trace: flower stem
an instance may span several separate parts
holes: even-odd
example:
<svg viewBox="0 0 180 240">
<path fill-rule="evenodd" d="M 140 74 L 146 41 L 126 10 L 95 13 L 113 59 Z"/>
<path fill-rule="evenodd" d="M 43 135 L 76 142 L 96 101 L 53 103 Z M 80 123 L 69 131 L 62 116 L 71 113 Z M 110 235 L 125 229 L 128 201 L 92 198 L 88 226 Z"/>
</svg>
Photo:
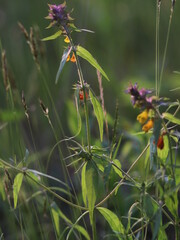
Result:
<svg viewBox="0 0 180 240">
<path fill-rule="evenodd" d="M 86 121 L 86 125 L 87 139 L 89 154 L 91 151 L 91 142 L 90 133 L 89 118 L 88 107 L 86 97 L 86 91 L 85 86 L 84 79 L 81 67 L 78 56 L 76 52 L 76 47 L 75 47 L 70 34 L 69 31 L 65 25 L 64 28 L 68 37 L 70 41 L 70 44 L 72 48 L 72 50 L 74 53 L 76 60 L 77 71 L 78 73 L 79 79 L 83 93 L 84 103 L 84 108 Z"/>
</svg>

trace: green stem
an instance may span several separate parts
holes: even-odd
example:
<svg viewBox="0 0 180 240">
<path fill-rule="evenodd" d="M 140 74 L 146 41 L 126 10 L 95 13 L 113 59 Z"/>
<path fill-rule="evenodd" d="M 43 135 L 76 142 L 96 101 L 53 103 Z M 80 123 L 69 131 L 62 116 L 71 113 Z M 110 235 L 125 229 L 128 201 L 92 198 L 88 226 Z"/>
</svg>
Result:
<svg viewBox="0 0 180 240">
<path fill-rule="evenodd" d="M 79 205 L 77 205 L 67 200 L 59 195 L 53 191 L 48 187 L 40 182 L 36 180 L 28 173 L 28 169 L 20 169 L 8 163 L 2 159 L 0 159 L 0 161 L 3 165 L 15 170 L 19 172 L 24 174 L 24 175 L 30 179 L 38 185 L 44 189 L 48 192 L 50 193 L 58 199 L 73 207 L 83 210 L 88 210 L 88 209 Z"/>
<path fill-rule="evenodd" d="M 81 67 L 79 60 L 79 58 L 76 52 L 76 47 L 75 47 L 70 34 L 67 28 L 68 27 L 64 27 L 65 30 L 68 37 L 70 41 L 70 44 L 72 48 L 73 53 L 74 52 L 76 60 L 77 71 L 78 73 L 79 79 L 83 93 L 84 99 L 84 108 L 86 121 L 86 125 L 87 139 L 89 154 L 91 151 L 91 144 L 90 131 L 89 118 L 88 107 L 86 97 L 86 91 L 83 75 Z"/>
<path fill-rule="evenodd" d="M 115 191 L 119 188 L 126 177 L 125 175 L 120 181 L 108 195 L 102 200 L 97 204 L 96 204 L 95 208 L 100 206 L 110 198 Z M 139 160 L 144 154 L 147 150 L 149 148 L 150 144 L 147 144 L 147 145 L 141 153 L 137 158 L 132 164 L 126 173 L 126 175 L 129 174 L 129 173 Z"/>
<path fill-rule="evenodd" d="M 93 240 L 97 240 L 96 227 L 96 223 L 95 214 L 93 217 L 92 229 L 93 235 Z"/>
<path fill-rule="evenodd" d="M 171 11 L 169 19 L 168 29 L 167 34 L 165 46 L 164 52 L 162 65 L 161 70 L 159 82 L 158 96 L 159 96 L 161 84 L 164 70 L 166 56 L 168 44 L 170 32 L 172 19 L 173 13 L 173 7 L 171 7 Z"/>
</svg>

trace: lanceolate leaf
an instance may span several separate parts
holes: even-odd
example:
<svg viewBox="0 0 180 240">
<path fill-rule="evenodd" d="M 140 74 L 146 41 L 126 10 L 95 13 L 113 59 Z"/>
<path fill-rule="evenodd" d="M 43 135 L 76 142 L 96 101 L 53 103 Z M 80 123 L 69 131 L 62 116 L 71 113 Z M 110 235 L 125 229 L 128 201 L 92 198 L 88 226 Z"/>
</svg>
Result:
<svg viewBox="0 0 180 240">
<path fill-rule="evenodd" d="M 82 194 L 83 201 L 85 205 L 86 207 L 87 205 L 87 193 L 86 182 L 86 178 L 85 174 L 86 172 L 86 168 L 87 162 L 86 162 L 83 167 L 82 169 L 81 176 L 81 180 Z"/>
<path fill-rule="evenodd" d="M 173 123 L 176 124 L 180 125 L 180 119 L 177 118 L 172 115 L 173 114 L 168 113 L 164 113 L 162 114 L 163 118 L 164 118 Z"/>
<path fill-rule="evenodd" d="M 54 223 L 55 229 L 58 236 L 59 238 L 60 233 L 59 222 L 59 218 L 58 209 L 57 205 L 53 202 L 51 205 L 51 212 Z"/>
<path fill-rule="evenodd" d="M 66 62 L 67 58 L 70 53 L 72 49 L 72 47 L 65 49 L 62 57 L 58 71 L 56 77 L 55 83 L 57 84 L 59 77 Z"/>
<path fill-rule="evenodd" d="M 100 134 L 100 136 L 101 142 L 103 139 L 103 123 L 104 115 L 103 110 L 101 106 L 101 105 L 96 98 L 96 96 L 95 98 L 90 90 L 89 93 L 90 99 L 91 101 L 93 106 L 94 112 L 98 122 Z"/>
<path fill-rule="evenodd" d="M 62 31 L 60 30 L 58 31 L 54 34 L 48 37 L 42 39 L 42 41 L 46 41 L 53 40 L 59 37 L 62 33 Z"/>
<path fill-rule="evenodd" d="M 101 207 L 96 208 L 99 210 L 99 211 L 103 216 L 109 224 L 111 228 L 117 235 L 118 239 L 123 239 L 122 236 L 123 236 L 125 232 L 124 227 L 119 219 L 116 214 L 109 210 L 109 209 Z"/>
<path fill-rule="evenodd" d="M 15 178 L 14 180 L 13 189 L 14 204 L 14 209 L 16 208 L 17 204 L 18 197 L 19 193 L 22 183 L 23 177 L 23 173 L 18 173 Z"/>
<path fill-rule="evenodd" d="M 97 167 L 96 167 L 91 160 L 89 160 L 86 167 L 86 171 L 85 176 L 86 180 L 87 198 L 89 213 L 91 225 L 93 222 L 93 213 L 96 200 L 97 196 L 98 177 Z"/>
<path fill-rule="evenodd" d="M 109 82 L 109 79 L 105 72 L 104 71 L 94 58 L 86 49 L 80 46 L 77 46 L 76 52 L 78 56 L 79 56 L 86 60 L 94 67 L 98 70 L 99 70 L 99 71 Z"/>
<path fill-rule="evenodd" d="M 119 177 L 123 178 L 122 171 L 120 169 L 121 169 L 121 164 L 120 161 L 118 159 L 115 159 L 113 161 L 116 166 L 113 165 L 112 166 L 115 172 L 119 175 Z M 117 166 L 117 167 L 116 167 Z"/>
</svg>

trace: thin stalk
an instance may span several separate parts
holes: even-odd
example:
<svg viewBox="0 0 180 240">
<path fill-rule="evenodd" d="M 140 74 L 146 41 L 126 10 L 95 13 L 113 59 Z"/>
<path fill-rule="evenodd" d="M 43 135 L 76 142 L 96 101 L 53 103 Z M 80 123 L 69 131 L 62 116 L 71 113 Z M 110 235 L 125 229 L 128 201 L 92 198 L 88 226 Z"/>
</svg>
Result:
<svg viewBox="0 0 180 240">
<path fill-rule="evenodd" d="M 110 198 L 119 187 L 122 183 L 126 177 L 125 175 L 120 181 L 108 195 L 102 200 L 97 204 L 96 204 L 95 208 L 100 206 Z M 141 158 L 147 150 L 149 148 L 150 144 L 147 144 L 147 145 L 141 153 L 137 158 L 132 164 L 126 173 L 126 175 L 127 175 Z"/>
<path fill-rule="evenodd" d="M 159 95 L 162 81 L 163 74 L 164 70 L 166 57 L 168 44 L 169 40 L 170 31 L 171 27 L 172 18 L 173 14 L 173 5 L 172 5 L 170 14 L 168 28 L 166 40 L 164 52 L 162 65 L 161 70 L 159 82 L 158 96 Z"/>
<path fill-rule="evenodd" d="M 64 27 L 65 30 L 68 37 L 70 41 L 70 44 L 75 55 L 76 61 L 77 70 L 79 78 L 80 83 L 82 88 L 84 99 L 84 108 L 86 121 L 86 125 L 87 139 L 89 154 L 91 151 L 91 144 L 90 131 L 89 118 L 88 107 L 86 97 L 86 91 L 85 86 L 84 79 L 81 67 L 79 60 L 79 58 L 76 52 L 76 47 L 74 45 L 73 41 L 69 32 L 67 28 L 68 27 Z"/>
<path fill-rule="evenodd" d="M 53 191 L 51 189 L 40 182 L 36 181 L 28 172 L 28 168 L 27 170 L 25 169 L 20 169 L 16 167 L 9 163 L 8 163 L 2 159 L 0 159 L 0 161 L 3 165 L 15 170 L 19 172 L 24 174 L 24 175 L 30 179 L 38 185 L 40 186 L 48 192 L 50 193 L 58 199 L 73 207 L 83 210 L 88 210 L 88 209 L 82 206 L 78 205 L 75 204 L 67 200 L 59 195 Z"/>
<path fill-rule="evenodd" d="M 96 222 L 95 215 L 93 217 L 92 230 L 93 236 L 93 240 L 97 240 L 96 226 Z"/>
<path fill-rule="evenodd" d="M 157 0 L 157 4 L 156 17 L 156 57 L 155 72 L 155 76 L 156 88 L 155 86 L 156 92 L 156 96 L 158 96 L 159 89 L 158 91 L 159 85 L 158 87 L 159 79 L 159 30 L 160 14 L 160 9 L 161 1 Z"/>
</svg>

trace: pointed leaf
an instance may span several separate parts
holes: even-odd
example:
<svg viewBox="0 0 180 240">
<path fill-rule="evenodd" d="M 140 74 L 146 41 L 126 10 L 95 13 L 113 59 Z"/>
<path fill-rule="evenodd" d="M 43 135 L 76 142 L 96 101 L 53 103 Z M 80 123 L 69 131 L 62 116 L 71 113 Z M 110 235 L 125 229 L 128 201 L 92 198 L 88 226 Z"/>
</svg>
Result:
<svg viewBox="0 0 180 240">
<path fill-rule="evenodd" d="M 14 180 L 13 189 L 14 204 L 14 209 L 16 209 L 18 198 L 19 193 L 22 183 L 23 177 L 23 173 L 18 173 L 15 178 Z"/>
<path fill-rule="evenodd" d="M 164 113 L 162 114 L 163 118 L 164 118 L 173 123 L 176 124 L 180 125 L 180 119 L 177 118 L 172 115 L 173 114 L 168 113 Z"/>
<path fill-rule="evenodd" d="M 113 160 L 114 163 L 116 166 L 113 165 L 112 166 L 115 172 L 116 172 L 119 176 L 120 177 L 123 178 L 122 171 L 120 169 L 121 169 L 121 164 L 120 161 L 118 159 Z M 116 167 L 117 166 L 117 167 Z"/>
<path fill-rule="evenodd" d="M 72 49 L 72 47 L 65 49 L 62 57 L 58 71 L 56 77 L 55 83 L 57 84 L 59 77 L 66 62 L 67 58 L 69 55 Z"/>
<path fill-rule="evenodd" d="M 78 56 L 79 56 L 86 60 L 94 67 L 98 70 L 99 70 L 99 71 L 109 82 L 109 79 L 105 72 L 104 71 L 94 58 L 91 54 L 90 52 L 89 52 L 84 48 L 80 46 L 77 46 L 76 52 Z"/>
<path fill-rule="evenodd" d="M 42 41 L 46 41 L 53 40 L 59 37 L 62 33 L 62 31 L 60 30 L 58 31 L 54 34 L 48 37 L 42 39 Z"/>
<path fill-rule="evenodd" d="M 96 208 L 99 210 L 99 211 L 103 216 L 109 224 L 112 230 L 116 233 L 118 238 L 121 239 L 122 239 L 122 234 L 123 236 L 125 232 L 124 227 L 119 219 L 116 214 L 111 211 L 108 209 L 101 207 Z"/>
<path fill-rule="evenodd" d="M 96 98 L 96 96 L 95 98 L 90 90 L 89 93 L 89 94 L 91 102 L 93 106 L 94 112 L 98 122 L 100 134 L 100 136 L 101 142 L 103 139 L 103 123 L 104 115 L 103 110 L 101 106 L 101 105 Z"/>
<path fill-rule="evenodd" d="M 91 225 L 93 222 L 93 213 L 96 200 L 97 196 L 98 177 L 97 168 L 94 163 L 90 160 L 91 161 L 88 161 L 86 168 L 86 182 L 87 196 L 88 206 L 90 219 Z"/>
<path fill-rule="evenodd" d="M 80 232 L 85 238 L 85 239 L 90 240 L 90 237 L 88 233 L 83 227 L 79 225 L 75 225 L 74 228 Z"/>
<path fill-rule="evenodd" d="M 85 174 L 86 172 L 86 168 L 87 162 L 86 162 L 83 167 L 82 169 L 81 176 L 81 180 L 82 194 L 83 201 L 85 205 L 86 207 L 87 205 L 87 193 L 86 182 L 86 178 Z"/>
<path fill-rule="evenodd" d="M 59 238 L 60 233 L 59 222 L 59 216 L 57 207 L 56 203 L 55 205 L 51 204 L 51 212 L 53 220 L 55 227 L 56 232 Z"/>
</svg>

